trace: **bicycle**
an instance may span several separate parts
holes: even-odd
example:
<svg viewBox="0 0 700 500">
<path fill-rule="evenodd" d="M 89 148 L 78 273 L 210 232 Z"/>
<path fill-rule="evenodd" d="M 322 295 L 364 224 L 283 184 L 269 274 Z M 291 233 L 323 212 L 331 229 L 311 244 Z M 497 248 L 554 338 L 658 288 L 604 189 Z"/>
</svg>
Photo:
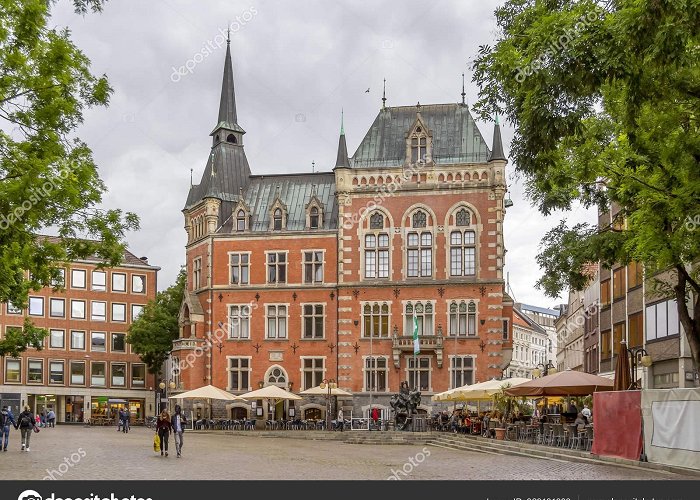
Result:
<svg viewBox="0 0 700 500">
<path fill-rule="evenodd" d="M 156 417 L 147 417 L 145 423 L 146 427 L 150 429 L 155 429 L 156 427 Z"/>
</svg>

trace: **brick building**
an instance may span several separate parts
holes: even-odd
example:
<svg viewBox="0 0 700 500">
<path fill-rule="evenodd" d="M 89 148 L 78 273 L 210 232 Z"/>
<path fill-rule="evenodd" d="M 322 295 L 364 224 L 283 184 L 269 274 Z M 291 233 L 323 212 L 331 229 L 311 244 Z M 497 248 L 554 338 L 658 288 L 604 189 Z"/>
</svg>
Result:
<svg viewBox="0 0 700 500">
<path fill-rule="evenodd" d="M 28 309 L 21 310 L 8 303 L 0 304 L 0 331 L 5 334 L 15 328 L 22 328 L 25 317 L 29 317 L 36 326 L 49 330 L 42 351 L 30 348 L 18 358 L 3 358 L 0 399 L 18 414 L 20 407 L 26 404 L 37 414 L 43 410 L 54 409 L 58 422 L 79 422 L 105 415 L 108 409 L 128 404 L 135 420 L 154 411 L 154 379 L 147 372 L 146 366 L 125 341 L 128 328 L 148 301 L 155 298 L 158 268 L 126 250 L 121 267 L 98 269 L 99 260 L 88 259 L 72 262 L 63 271 L 63 291 L 55 291 L 49 288 L 29 292 Z"/>
<path fill-rule="evenodd" d="M 503 228 L 506 163 L 499 126 L 495 125 L 492 149 L 488 148 L 465 103 L 389 107 L 384 104 L 352 157 L 347 152 L 345 133 L 341 126 L 337 158 L 332 171 L 309 174 L 252 175 L 244 150 L 242 127 L 238 124 L 230 49 L 227 49 L 219 113 L 211 151 L 199 184 L 192 186 L 183 212 L 187 234 L 188 290 L 181 310 L 181 337 L 174 342 L 173 363 L 181 368 L 171 375 L 179 391 L 211 383 L 237 394 L 271 383 L 298 392 L 331 378 L 354 396 L 340 401 L 349 415 L 367 414 L 370 403 L 386 411 L 389 398 L 405 380 L 423 392 L 423 410 L 430 410 L 430 394 L 461 385 L 501 376 L 511 357 L 512 300 L 504 291 L 504 255 Z M 325 399 L 316 397 L 292 405 L 280 402 L 274 410 L 275 417 L 288 417 L 290 406 L 303 418 L 325 418 Z M 215 409 L 235 418 L 253 415 L 251 403 L 238 402 Z M 414 356 L 413 327 L 418 331 L 420 352 Z"/>
</svg>

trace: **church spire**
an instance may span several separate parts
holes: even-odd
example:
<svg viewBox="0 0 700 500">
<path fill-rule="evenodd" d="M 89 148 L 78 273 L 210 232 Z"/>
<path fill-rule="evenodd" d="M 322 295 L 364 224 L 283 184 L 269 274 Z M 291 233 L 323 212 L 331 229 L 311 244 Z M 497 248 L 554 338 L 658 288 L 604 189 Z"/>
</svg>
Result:
<svg viewBox="0 0 700 500">
<path fill-rule="evenodd" d="M 347 148 L 344 129 L 344 114 L 341 110 L 341 128 L 338 149 L 337 158 L 335 168 L 350 168 L 350 162 L 348 157 Z"/>
<path fill-rule="evenodd" d="M 499 119 L 497 114 L 495 117 L 495 121 L 493 139 L 491 153 L 489 160 L 490 161 L 496 160 L 507 161 L 507 159 L 504 154 L 503 150 Z"/>
<path fill-rule="evenodd" d="M 237 118 L 232 62 L 230 44 L 230 37 L 227 40 L 227 48 L 225 58 L 224 71 L 221 91 L 220 102 L 217 125 L 212 135 L 220 129 L 224 129 L 242 134 L 246 132 L 238 125 Z"/>
</svg>

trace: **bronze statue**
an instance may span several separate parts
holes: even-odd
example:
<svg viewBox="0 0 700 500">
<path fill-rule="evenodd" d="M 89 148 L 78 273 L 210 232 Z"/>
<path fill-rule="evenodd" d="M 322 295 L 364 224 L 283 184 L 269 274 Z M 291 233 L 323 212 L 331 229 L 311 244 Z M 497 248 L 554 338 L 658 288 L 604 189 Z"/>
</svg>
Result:
<svg viewBox="0 0 700 500">
<path fill-rule="evenodd" d="M 420 390 L 410 390 L 407 381 L 401 382 L 399 393 L 391 396 L 390 400 L 390 404 L 394 412 L 395 429 L 404 431 L 412 420 L 412 416 L 416 413 L 417 408 L 420 404 L 421 398 Z"/>
</svg>

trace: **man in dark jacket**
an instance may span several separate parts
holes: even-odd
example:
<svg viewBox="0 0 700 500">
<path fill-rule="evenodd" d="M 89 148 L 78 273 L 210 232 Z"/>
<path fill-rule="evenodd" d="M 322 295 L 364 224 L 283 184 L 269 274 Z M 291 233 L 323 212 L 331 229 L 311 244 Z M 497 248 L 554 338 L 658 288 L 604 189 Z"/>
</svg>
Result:
<svg viewBox="0 0 700 500">
<path fill-rule="evenodd" d="M 0 412 L 0 445 L 2 445 L 3 451 L 7 452 L 8 440 L 9 442 L 10 424 L 17 427 L 17 425 L 12 414 L 11 409 L 10 411 L 5 404 Z M 4 437 L 4 443 L 2 442 Z"/>
<path fill-rule="evenodd" d="M 175 405 L 175 412 L 172 417 L 171 421 L 174 437 L 176 447 L 177 457 L 180 458 L 183 444 L 183 436 L 187 422 L 186 418 L 182 413 L 180 405 Z"/>
<path fill-rule="evenodd" d="M 29 452 L 30 450 L 30 438 L 36 424 L 35 418 L 28 405 L 25 405 L 24 410 L 18 417 L 15 427 L 20 429 L 22 444 L 21 450 Z"/>
</svg>

